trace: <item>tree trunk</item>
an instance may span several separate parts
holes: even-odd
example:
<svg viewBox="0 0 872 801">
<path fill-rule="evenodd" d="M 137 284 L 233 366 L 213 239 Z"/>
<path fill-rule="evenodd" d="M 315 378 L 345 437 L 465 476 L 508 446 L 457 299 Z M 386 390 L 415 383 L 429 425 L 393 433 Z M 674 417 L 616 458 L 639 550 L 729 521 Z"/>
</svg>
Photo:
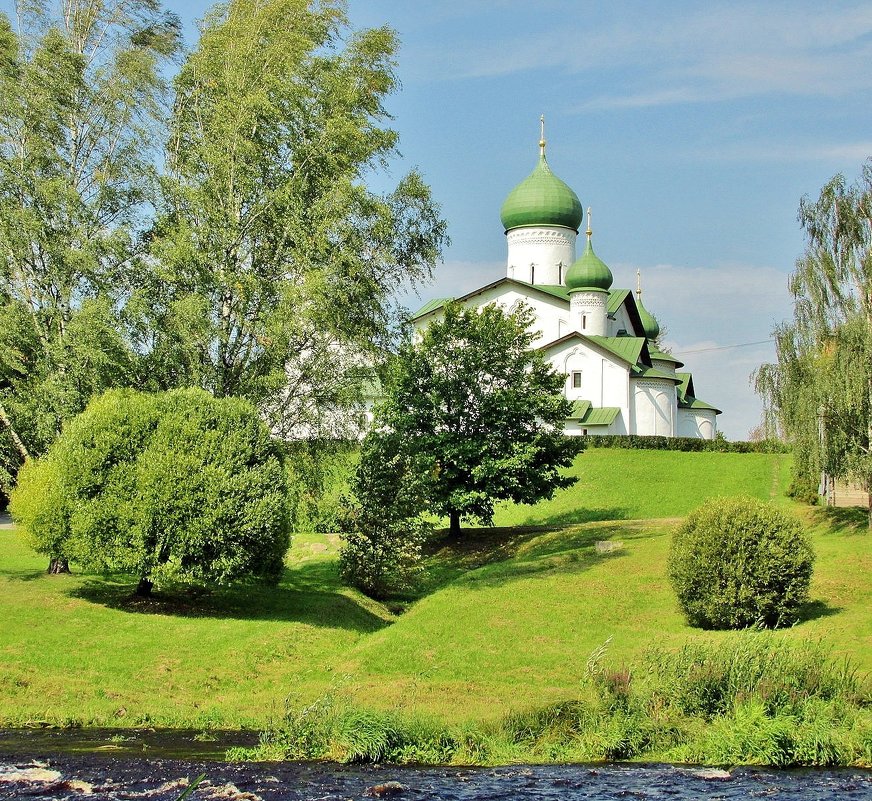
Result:
<svg viewBox="0 0 872 801">
<path fill-rule="evenodd" d="M 0 421 L 8 431 L 16 449 L 24 461 L 29 460 L 29 452 L 12 425 L 11 421 L 4 406 L 0 402 Z"/>
<path fill-rule="evenodd" d="M 455 510 L 449 510 L 449 535 L 452 537 L 459 537 L 461 529 L 460 526 L 460 513 Z"/>
<path fill-rule="evenodd" d="M 135 593 L 136 596 L 146 598 L 150 597 L 153 586 L 153 583 L 146 577 L 142 577 L 140 580 Z"/>
<path fill-rule="evenodd" d="M 71 572 L 69 568 L 68 559 L 61 557 L 52 557 L 46 573 L 53 574 L 68 574 Z"/>
</svg>

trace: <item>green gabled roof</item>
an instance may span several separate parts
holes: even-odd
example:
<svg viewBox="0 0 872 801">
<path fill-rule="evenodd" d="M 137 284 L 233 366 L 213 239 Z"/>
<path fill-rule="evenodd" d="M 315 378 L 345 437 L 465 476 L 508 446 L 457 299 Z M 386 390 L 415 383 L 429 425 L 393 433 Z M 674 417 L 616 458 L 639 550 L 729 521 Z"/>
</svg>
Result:
<svg viewBox="0 0 872 801">
<path fill-rule="evenodd" d="M 592 426 L 602 425 L 604 426 L 611 425 L 620 412 L 620 409 L 616 407 L 602 407 L 600 408 L 590 408 L 584 417 L 579 420 L 579 424 L 583 425 Z"/>
<path fill-rule="evenodd" d="M 630 294 L 630 290 L 624 289 L 619 289 L 610 291 L 607 302 L 607 314 L 614 314 L 623 304 L 626 298 Z"/>
<path fill-rule="evenodd" d="M 592 405 L 590 401 L 584 400 L 576 400 L 572 402 L 572 408 L 570 413 L 567 418 L 570 420 L 581 420 L 587 415 L 590 410 Z"/>
<path fill-rule="evenodd" d="M 451 297 L 446 297 L 442 298 L 437 298 L 428 302 L 410 317 L 413 319 L 422 316 L 442 307 L 442 306 L 454 299 Z"/>
<path fill-rule="evenodd" d="M 670 354 L 669 354 L 654 348 L 649 348 L 649 352 L 651 359 L 654 359 L 674 363 L 678 368 L 685 364 Z"/>
<path fill-rule="evenodd" d="M 712 410 L 719 414 L 723 413 L 720 409 L 694 396 L 692 373 L 675 373 L 681 383 L 677 387 L 677 396 L 679 408 L 707 410 Z"/>
<path fill-rule="evenodd" d="M 722 413 L 720 409 L 702 400 L 692 396 L 686 395 L 683 400 L 679 400 L 678 407 L 682 408 L 704 410 L 711 410 L 718 414 Z"/>
<path fill-rule="evenodd" d="M 552 295 L 560 299 L 569 302 L 568 288 L 562 285 L 549 285 L 533 284 L 532 286 L 537 289 Z"/>
<path fill-rule="evenodd" d="M 676 376 L 680 382 L 677 389 L 679 403 L 681 403 L 686 395 L 693 395 L 694 390 L 693 387 L 692 374 L 688 372 L 676 372 Z"/>
<path fill-rule="evenodd" d="M 662 379 L 668 380 L 680 385 L 681 381 L 678 377 L 659 369 L 642 364 L 637 364 L 632 367 L 631 372 L 632 377 L 637 378 Z"/>
<path fill-rule="evenodd" d="M 601 347 L 611 352 L 630 364 L 635 365 L 643 354 L 646 343 L 644 338 L 638 337 L 607 337 L 596 335 L 588 335 L 587 338 L 596 343 Z"/>
</svg>

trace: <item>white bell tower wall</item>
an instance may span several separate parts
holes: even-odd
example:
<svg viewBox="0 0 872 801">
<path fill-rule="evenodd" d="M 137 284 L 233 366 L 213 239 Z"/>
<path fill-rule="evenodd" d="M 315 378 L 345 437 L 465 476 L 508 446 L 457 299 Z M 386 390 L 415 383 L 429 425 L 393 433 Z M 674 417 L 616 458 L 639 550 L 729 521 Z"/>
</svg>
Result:
<svg viewBox="0 0 872 801">
<path fill-rule="evenodd" d="M 570 292 L 570 325 L 574 331 L 587 335 L 607 336 L 607 304 L 608 292 L 596 290 L 576 290 Z"/>
<path fill-rule="evenodd" d="M 575 258 L 577 232 L 569 228 L 558 226 L 531 226 L 512 229 L 506 233 L 508 250 L 507 269 L 507 277 L 529 283 L 555 285 L 565 284 L 565 275 Z"/>
</svg>

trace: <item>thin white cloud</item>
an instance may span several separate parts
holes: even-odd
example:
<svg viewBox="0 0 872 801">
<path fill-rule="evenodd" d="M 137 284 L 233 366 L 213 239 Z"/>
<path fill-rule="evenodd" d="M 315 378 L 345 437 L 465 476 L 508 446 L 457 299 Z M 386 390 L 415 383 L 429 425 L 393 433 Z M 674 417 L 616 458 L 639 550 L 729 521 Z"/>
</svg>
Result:
<svg viewBox="0 0 872 801">
<path fill-rule="evenodd" d="M 808 162 L 812 161 L 852 163 L 860 163 L 872 156 L 872 139 L 855 142 L 807 144 L 780 141 L 771 143 L 751 143 L 745 142 L 714 148 L 707 148 L 686 151 L 683 156 L 703 161 L 735 161 L 739 162 L 758 161 L 767 163 L 782 162 Z"/>
<path fill-rule="evenodd" d="M 630 107 L 702 102 L 773 93 L 835 97 L 872 87 L 872 72 L 867 68 L 872 58 L 872 7 L 868 3 L 845 7 L 790 3 L 702 4 L 693 10 L 658 6 L 654 15 L 648 6 L 637 6 L 635 13 L 623 14 L 613 8 L 594 14 L 582 13 L 575 2 L 565 2 L 549 16 L 558 21 L 551 27 L 500 37 L 498 27 L 491 27 L 491 41 L 470 40 L 467 48 L 432 47 L 424 57 L 429 63 L 424 71 L 432 77 L 466 78 L 503 76 L 539 70 L 559 70 L 569 74 L 611 72 L 610 85 L 618 89 L 608 96 L 595 96 L 575 109 Z"/>
</svg>

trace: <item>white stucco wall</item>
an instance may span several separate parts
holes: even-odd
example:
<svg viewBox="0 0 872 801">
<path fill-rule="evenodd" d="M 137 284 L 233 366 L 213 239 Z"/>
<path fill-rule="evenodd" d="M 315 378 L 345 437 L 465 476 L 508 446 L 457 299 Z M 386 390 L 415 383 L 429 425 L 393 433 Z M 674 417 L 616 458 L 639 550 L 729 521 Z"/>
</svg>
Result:
<svg viewBox="0 0 872 801">
<path fill-rule="evenodd" d="M 675 436 L 676 428 L 677 397 L 674 383 L 664 379 L 639 378 L 631 380 L 633 396 L 633 417 L 631 421 L 631 433 L 648 436 Z"/>
<path fill-rule="evenodd" d="M 573 291 L 570 296 L 570 314 L 569 321 L 571 329 L 587 335 L 594 335 L 603 336 L 607 335 L 607 324 L 606 311 L 608 295 L 605 291 Z"/>
<path fill-rule="evenodd" d="M 708 439 L 714 439 L 717 431 L 716 412 L 709 410 L 678 409 L 678 429 L 677 436 Z"/>
<path fill-rule="evenodd" d="M 535 284 L 562 285 L 567 271 L 575 259 L 577 231 L 559 226 L 518 227 L 506 233 L 508 249 L 507 266 L 507 277 Z"/>
<path fill-rule="evenodd" d="M 620 330 L 625 330 L 629 336 L 644 335 L 634 330 L 633 325 L 626 308 L 626 304 L 622 304 L 614 314 L 614 319 L 609 319 L 607 323 L 608 331 L 608 336 L 617 336 Z"/>
<path fill-rule="evenodd" d="M 652 358 L 651 360 L 652 366 L 662 371 L 670 374 L 674 376 L 676 372 L 674 362 L 661 360 Z"/>
<path fill-rule="evenodd" d="M 464 301 L 464 306 L 468 308 L 481 308 L 492 303 L 497 303 L 507 312 L 513 312 L 522 303 L 531 308 L 536 318 L 535 329 L 539 334 L 532 344 L 534 348 L 555 340 L 568 333 L 568 314 L 565 302 L 542 293 L 531 291 L 529 295 L 521 291 L 519 287 L 504 284 L 476 294 Z M 420 333 L 432 321 L 441 317 L 441 309 L 414 322 L 414 329 Z"/>
<path fill-rule="evenodd" d="M 617 407 L 621 411 L 611 426 L 591 427 L 589 433 L 629 433 L 629 368 L 617 359 L 578 339 L 574 339 L 548 350 L 545 356 L 556 371 L 564 376 L 564 394 L 570 401 L 587 400 L 595 407 Z M 582 372 L 582 385 L 578 389 L 572 386 L 572 372 Z M 567 425 L 567 433 L 582 433 L 576 424 Z"/>
</svg>

